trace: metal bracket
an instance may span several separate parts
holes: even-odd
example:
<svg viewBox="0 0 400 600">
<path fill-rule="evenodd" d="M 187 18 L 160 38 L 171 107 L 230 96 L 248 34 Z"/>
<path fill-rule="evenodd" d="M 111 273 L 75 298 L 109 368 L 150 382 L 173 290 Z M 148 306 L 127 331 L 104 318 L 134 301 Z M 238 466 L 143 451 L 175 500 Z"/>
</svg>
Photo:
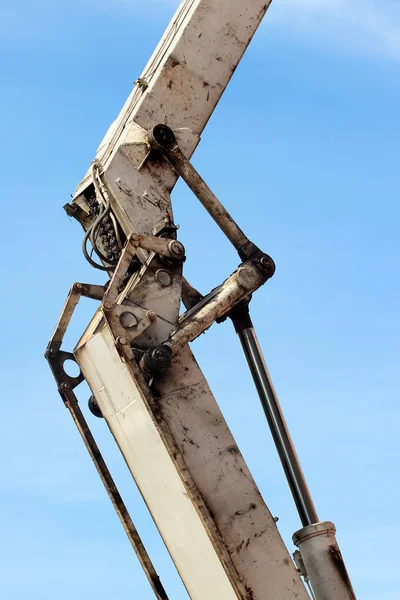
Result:
<svg viewBox="0 0 400 600">
<path fill-rule="evenodd" d="M 116 302 L 118 297 L 121 285 L 125 277 L 129 267 L 136 253 L 137 247 L 179 262 L 185 261 L 185 250 L 183 245 L 177 240 L 154 236 L 150 236 L 134 233 L 128 237 L 121 255 L 103 299 L 103 306 L 106 310 L 111 308 Z"/>
<path fill-rule="evenodd" d="M 293 554 L 293 558 L 298 571 L 301 576 L 308 579 L 308 575 L 302 558 L 301 554 L 299 550 L 295 550 Z"/>
<path fill-rule="evenodd" d="M 82 372 L 80 371 L 78 376 L 71 376 L 65 371 L 64 364 L 68 361 L 72 361 L 77 364 L 74 355 L 69 352 L 59 350 L 52 354 L 46 355 L 50 367 L 56 380 L 59 385 L 59 389 L 63 385 L 68 385 L 68 389 L 73 389 L 79 385 L 84 379 Z"/>
<path fill-rule="evenodd" d="M 77 361 L 72 353 L 61 350 L 62 341 L 75 309 L 82 295 L 92 299 L 101 300 L 104 294 L 105 288 L 104 286 L 90 284 L 74 283 L 71 288 L 58 321 L 54 332 L 50 340 L 45 353 L 45 357 L 48 361 L 50 367 L 57 382 L 59 390 L 64 400 L 60 387 L 64 384 L 68 385 L 68 389 L 73 389 L 82 382 L 84 378 L 81 372 L 75 377 L 68 375 L 63 366 L 67 360 Z"/>
<path fill-rule="evenodd" d="M 154 311 L 144 309 L 140 307 L 122 303 L 113 305 L 109 308 L 102 307 L 103 314 L 108 323 L 113 335 L 120 344 L 126 345 L 131 342 L 150 326 L 153 324 L 157 317 Z"/>
<path fill-rule="evenodd" d="M 308 588 L 312 600 L 316 600 L 316 598 L 313 590 L 311 584 L 301 553 L 298 549 L 293 554 L 293 559 L 295 563 L 298 573 L 303 577 L 304 581 Z"/>
<path fill-rule="evenodd" d="M 126 359 L 131 360 L 135 358 L 130 349 L 129 344 L 158 319 L 156 313 L 152 310 L 148 310 L 134 304 L 128 300 L 123 300 L 118 304 L 119 296 L 130 265 L 139 247 L 150 252 L 149 260 L 151 260 L 151 254 L 165 257 L 178 263 L 182 262 L 185 257 L 185 251 L 183 245 L 174 239 L 136 234 L 131 234 L 128 238 L 118 263 L 103 298 L 101 309 L 119 347 Z"/>
</svg>

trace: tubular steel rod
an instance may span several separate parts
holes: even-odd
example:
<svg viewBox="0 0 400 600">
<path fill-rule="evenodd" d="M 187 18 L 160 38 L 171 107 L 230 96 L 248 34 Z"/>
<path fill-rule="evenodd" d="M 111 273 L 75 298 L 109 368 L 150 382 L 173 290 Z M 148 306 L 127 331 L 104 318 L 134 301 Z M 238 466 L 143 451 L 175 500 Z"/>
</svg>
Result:
<svg viewBox="0 0 400 600">
<path fill-rule="evenodd" d="M 121 522 L 135 552 L 151 586 L 158 600 L 168 600 L 168 597 L 151 560 L 135 527 L 133 522 L 97 445 L 90 430 L 73 391 L 61 386 L 66 405 L 84 442 Z"/>
<path fill-rule="evenodd" d="M 178 352 L 185 344 L 192 341 L 212 325 L 218 318 L 222 317 L 231 311 L 234 306 L 242 302 L 245 297 L 252 293 L 264 283 L 265 279 L 259 269 L 250 261 L 240 266 L 223 284 L 208 296 L 202 300 L 191 311 L 190 310 L 180 322 L 178 329 L 171 334 L 167 343 L 174 353 Z"/>
<path fill-rule="evenodd" d="M 173 132 L 168 126 L 160 124 L 155 126 L 149 134 L 148 140 L 152 148 L 162 152 L 177 172 L 196 196 L 223 232 L 238 251 L 249 243 L 248 238 L 240 228 L 200 175 L 180 148 Z"/>
<path fill-rule="evenodd" d="M 201 202 L 203 206 L 211 216 L 226 236 L 237 250 L 246 245 L 249 241 L 247 237 L 212 191 L 180 149 L 178 145 L 172 150 L 166 154 L 167 158 L 181 177 Z"/>
<path fill-rule="evenodd" d="M 303 526 L 311 525 L 318 522 L 318 517 L 298 458 L 290 435 L 260 347 L 253 327 L 247 312 L 248 319 L 245 327 L 239 327 L 234 315 L 230 316 L 235 326 L 264 411 L 290 488 Z"/>
</svg>

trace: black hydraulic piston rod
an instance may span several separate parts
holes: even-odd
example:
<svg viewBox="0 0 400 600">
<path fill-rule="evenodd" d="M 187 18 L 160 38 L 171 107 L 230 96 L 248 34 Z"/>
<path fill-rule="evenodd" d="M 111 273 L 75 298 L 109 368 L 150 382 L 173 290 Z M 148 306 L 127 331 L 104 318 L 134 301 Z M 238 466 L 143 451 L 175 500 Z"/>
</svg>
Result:
<svg viewBox="0 0 400 600">
<path fill-rule="evenodd" d="M 303 526 L 307 526 L 318 522 L 318 517 L 297 455 L 290 435 L 275 391 L 250 317 L 248 303 L 231 313 L 230 317 L 234 325 L 239 338 L 252 376 L 264 411 L 292 494 Z"/>
</svg>

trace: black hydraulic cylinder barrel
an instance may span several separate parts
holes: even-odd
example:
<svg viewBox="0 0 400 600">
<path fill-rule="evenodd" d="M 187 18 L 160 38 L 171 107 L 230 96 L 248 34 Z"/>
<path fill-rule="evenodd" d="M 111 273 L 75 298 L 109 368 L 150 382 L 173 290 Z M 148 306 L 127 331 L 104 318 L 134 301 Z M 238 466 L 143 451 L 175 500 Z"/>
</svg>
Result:
<svg viewBox="0 0 400 600">
<path fill-rule="evenodd" d="M 311 525 L 318 522 L 318 517 L 300 464 L 275 391 L 250 318 L 247 305 L 230 315 L 239 338 L 251 373 L 277 449 L 281 462 L 303 526 Z"/>
</svg>

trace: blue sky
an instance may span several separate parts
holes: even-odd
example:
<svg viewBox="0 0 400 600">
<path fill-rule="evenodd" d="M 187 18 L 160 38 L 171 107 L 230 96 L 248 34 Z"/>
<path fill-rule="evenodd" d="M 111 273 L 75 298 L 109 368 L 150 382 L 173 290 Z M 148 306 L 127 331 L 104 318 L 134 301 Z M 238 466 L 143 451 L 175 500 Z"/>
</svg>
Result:
<svg viewBox="0 0 400 600">
<path fill-rule="evenodd" d="M 399 191 L 400 9 L 397 1 L 275 0 L 209 124 L 194 158 L 197 167 L 253 240 L 275 258 L 277 274 L 253 299 L 253 318 L 321 519 L 332 519 L 359 599 L 395 600 L 400 594 L 399 533 L 399 333 Z M 98 143 L 121 107 L 173 13 L 178 2 L 112 0 L 4 1 L 0 10 L 2 171 L 3 347 L 0 365 L 2 386 L 0 518 L 0 573 L 4 600 L 44 600 L 95 597 L 100 600 L 153 597 L 55 386 L 42 355 L 72 281 L 102 281 L 101 276 L 87 266 L 80 252 L 81 231 L 61 209 L 91 161 Z M 233 330 L 226 324 L 215 327 L 192 346 L 249 465 L 290 549 L 291 535 L 300 525 Z M 174 194 L 175 213 L 188 256 L 186 275 L 201 291 L 209 290 L 236 267 L 236 256 L 185 186 L 178 184 Z M 90 422 L 171 598 L 181 600 L 187 598 L 103 422 L 90 417 Z M 72 347 L 94 308 L 87 300 L 74 321 L 65 346 Z M 84 389 L 80 393 L 83 406 L 89 392 Z M 204 235 L 213 242 L 204 247 Z"/>
</svg>

